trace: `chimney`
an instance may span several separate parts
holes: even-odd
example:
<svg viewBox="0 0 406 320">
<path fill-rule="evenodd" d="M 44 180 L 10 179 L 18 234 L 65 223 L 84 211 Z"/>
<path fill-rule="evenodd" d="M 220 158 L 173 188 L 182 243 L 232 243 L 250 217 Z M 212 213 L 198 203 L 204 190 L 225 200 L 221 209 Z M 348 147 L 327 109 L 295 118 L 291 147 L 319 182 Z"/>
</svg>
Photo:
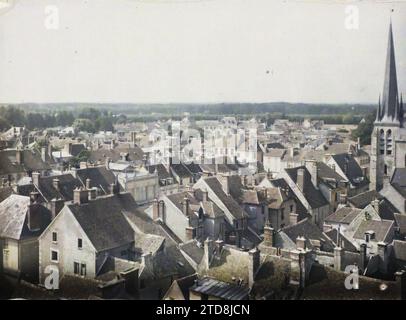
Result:
<svg viewBox="0 0 406 320">
<path fill-rule="evenodd" d="M 289 148 L 289 153 L 290 157 L 292 157 L 293 158 L 295 154 L 295 150 L 294 147 L 290 147 L 292 148 Z"/>
<path fill-rule="evenodd" d="M 223 191 L 228 195 L 230 195 L 229 182 L 228 176 L 226 176 L 221 179 L 221 180 L 223 188 Z"/>
<path fill-rule="evenodd" d="M 185 228 L 185 233 L 186 241 L 189 241 L 194 239 L 194 228 L 189 226 Z"/>
<path fill-rule="evenodd" d="M 189 216 L 189 199 L 185 196 L 183 203 L 182 201 L 183 209 L 183 213 L 185 216 Z"/>
<path fill-rule="evenodd" d="M 298 250 L 306 250 L 306 239 L 304 237 L 300 237 L 300 236 L 296 238 L 296 245 Z"/>
<path fill-rule="evenodd" d="M 210 268 L 210 264 L 212 259 L 213 253 L 212 243 L 213 241 L 208 238 L 204 241 L 204 252 L 205 266 L 207 270 Z"/>
<path fill-rule="evenodd" d="M 119 193 L 119 184 L 116 182 L 109 185 L 111 186 L 109 188 L 110 194 L 114 194 L 114 195 Z"/>
<path fill-rule="evenodd" d="M 402 271 L 397 271 L 395 274 L 396 283 L 399 288 L 400 292 L 400 299 L 402 300 L 406 300 L 406 271 L 404 270 L 400 270 Z"/>
<path fill-rule="evenodd" d="M 33 172 L 32 175 L 32 181 L 34 185 L 34 186 L 38 187 L 39 186 L 39 182 L 40 174 L 39 172 Z"/>
<path fill-rule="evenodd" d="M 160 218 L 164 224 L 165 222 L 166 224 L 165 213 L 165 204 L 163 200 L 162 200 L 158 202 L 158 218 Z"/>
<path fill-rule="evenodd" d="M 384 274 L 386 274 L 388 270 L 387 271 L 388 263 L 388 247 L 387 243 L 383 242 L 378 242 L 377 247 L 378 254 L 380 259 L 379 266 L 379 271 L 383 273 Z"/>
<path fill-rule="evenodd" d="M 105 160 L 105 166 L 108 171 L 110 169 L 109 166 L 111 160 L 108 156 Z"/>
<path fill-rule="evenodd" d="M 48 155 L 51 159 L 52 155 L 52 147 L 51 143 L 48 144 L 48 148 L 47 153 L 48 151 Z"/>
<path fill-rule="evenodd" d="M 115 146 L 115 141 L 116 140 L 112 139 L 110 145 L 110 149 L 113 150 Z"/>
<path fill-rule="evenodd" d="M 313 160 L 307 160 L 305 163 L 308 170 L 311 176 L 311 179 L 313 184 L 316 189 L 318 189 L 318 177 L 317 162 Z"/>
<path fill-rule="evenodd" d="M 59 191 L 60 184 L 60 180 L 56 177 L 54 179 L 53 177 L 52 184 L 55 189 Z"/>
<path fill-rule="evenodd" d="M 298 188 L 302 191 L 304 190 L 305 176 L 304 178 L 305 173 L 305 169 L 303 168 L 299 168 L 297 171 L 297 184 Z"/>
<path fill-rule="evenodd" d="M 59 212 L 60 212 L 64 205 L 64 203 L 63 199 L 57 199 L 55 198 L 51 200 L 51 206 L 52 220 L 56 217 Z"/>
<path fill-rule="evenodd" d="M 16 152 L 16 163 L 19 164 L 23 164 L 24 159 L 23 161 L 24 154 L 23 153 L 24 151 L 20 149 L 17 149 Z"/>
<path fill-rule="evenodd" d="M 208 191 L 206 190 L 202 192 L 202 202 L 205 203 L 208 201 Z"/>
<path fill-rule="evenodd" d="M 41 160 L 44 162 L 46 162 L 46 154 L 47 152 L 46 147 L 42 147 L 41 150 Z"/>
<path fill-rule="evenodd" d="M 137 294 L 139 289 L 139 269 L 137 268 L 133 268 L 125 271 L 120 272 L 120 277 L 125 280 L 125 288 L 126 292 L 132 295 Z"/>
<path fill-rule="evenodd" d="M 335 247 L 334 250 L 334 269 L 338 271 L 341 271 L 342 267 L 342 260 L 344 252 L 343 251 L 341 247 Z"/>
<path fill-rule="evenodd" d="M 255 277 L 260 266 L 260 252 L 256 246 L 255 248 L 249 251 L 249 256 L 248 275 L 248 284 L 250 288 L 252 288 L 254 284 L 255 280 Z"/>
<path fill-rule="evenodd" d="M 348 173 L 348 159 L 345 159 L 344 166 L 344 174 L 347 175 Z"/>
<path fill-rule="evenodd" d="M 86 190 L 82 188 L 76 188 L 73 192 L 73 203 L 81 205 L 79 204 L 87 203 L 88 201 L 88 190 Z"/>
<path fill-rule="evenodd" d="M 41 229 L 41 216 L 39 213 L 40 209 L 40 205 L 35 203 L 34 204 L 30 204 L 29 203 L 27 215 L 28 213 L 27 221 L 28 227 L 30 231 L 37 231 Z"/>
<path fill-rule="evenodd" d="M 158 220 L 159 216 L 159 204 L 157 199 L 154 199 L 152 209 L 152 218 L 154 221 Z"/>
<path fill-rule="evenodd" d="M 141 260 L 141 264 L 145 267 L 150 271 L 153 273 L 154 272 L 153 257 L 151 252 L 147 252 L 143 254 L 142 255 Z"/>
<path fill-rule="evenodd" d="M 97 188 L 91 188 L 86 190 L 88 190 L 88 200 L 91 201 L 96 199 L 97 197 Z"/>
<path fill-rule="evenodd" d="M 374 199 L 371 203 L 373 208 L 374 208 L 374 209 L 379 215 L 379 201 L 378 199 Z"/>
<path fill-rule="evenodd" d="M 85 183 L 86 187 L 86 189 L 89 189 L 87 190 L 91 189 L 91 179 L 89 178 L 87 178 Z"/>
<path fill-rule="evenodd" d="M 79 167 L 80 169 L 84 169 L 88 168 L 88 164 L 87 161 L 82 161 L 79 163 Z"/>
<path fill-rule="evenodd" d="M 264 228 L 264 244 L 269 247 L 273 247 L 274 243 L 274 230 L 270 225 L 268 222 L 267 224 Z"/>
<path fill-rule="evenodd" d="M 289 218 L 289 225 L 294 225 L 298 223 L 298 214 L 294 213 L 290 213 Z"/>
<path fill-rule="evenodd" d="M 367 256 L 367 247 L 366 243 L 362 243 L 361 245 L 360 243 L 360 250 L 359 263 L 359 267 L 362 273 L 363 271 L 364 273 L 365 266 L 366 268 Z"/>
<path fill-rule="evenodd" d="M 219 239 L 215 241 L 215 248 L 216 256 L 219 257 L 221 256 L 221 253 L 224 245 L 224 241 L 220 239 Z"/>
</svg>

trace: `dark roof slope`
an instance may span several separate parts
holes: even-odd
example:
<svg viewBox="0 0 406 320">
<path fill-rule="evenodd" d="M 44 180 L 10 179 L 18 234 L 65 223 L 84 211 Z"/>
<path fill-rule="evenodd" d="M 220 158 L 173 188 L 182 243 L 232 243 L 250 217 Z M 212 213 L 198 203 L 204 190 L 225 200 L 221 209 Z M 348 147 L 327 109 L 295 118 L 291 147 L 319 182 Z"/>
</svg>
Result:
<svg viewBox="0 0 406 320">
<path fill-rule="evenodd" d="M 91 188 L 96 187 L 103 190 L 105 193 L 109 193 L 109 186 L 115 182 L 115 177 L 112 171 L 108 170 L 105 166 L 99 166 L 95 167 L 91 167 L 82 169 L 77 169 L 76 172 L 77 176 L 85 187 L 86 183 L 86 179 L 90 179 L 90 184 Z"/>
<path fill-rule="evenodd" d="M 312 182 L 310 174 L 304 165 L 300 167 L 292 168 L 285 169 L 288 174 L 293 181 L 297 184 L 297 174 L 299 169 L 304 169 L 304 190 L 301 190 L 307 201 L 312 208 L 318 208 L 329 204 L 327 201 L 319 190 L 316 189 Z"/>
<path fill-rule="evenodd" d="M 129 223 L 123 214 L 128 209 L 136 211 L 136 206 L 130 194 L 122 194 L 106 196 L 81 205 L 75 204 L 67 205 L 98 252 L 109 249 L 114 248 L 134 242 L 134 231 Z"/>
<path fill-rule="evenodd" d="M 82 186 L 81 182 L 78 179 L 74 178 L 72 174 L 62 174 L 64 175 L 53 176 L 39 177 L 39 185 L 37 188 L 42 196 L 44 197 L 47 202 L 53 199 L 63 199 L 66 201 L 71 201 L 73 198 L 73 190 L 77 188 Z M 59 179 L 59 189 L 56 189 L 53 184 L 54 179 Z"/>
<path fill-rule="evenodd" d="M 363 172 L 361 168 L 355 159 L 354 156 L 347 153 L 338 154 L 332 155 L 332 157 L 340 168 L 344 173 L 351 183 L 352 185 L 357 186 L 363 186 L 369 183 L 368 178 L 364 177 Z"/>
<path fill-rule="evenodd" d="M 355 196 L 348 198 L 349 203 L 351 203 L 354 207 L 362 209 L 369 205 L 373 200 L 377 199 L 381 199 L 384 197 L 380 195 L 380 193 L 375 190 L 371 190 L 359 194 Z"/>
</svg>

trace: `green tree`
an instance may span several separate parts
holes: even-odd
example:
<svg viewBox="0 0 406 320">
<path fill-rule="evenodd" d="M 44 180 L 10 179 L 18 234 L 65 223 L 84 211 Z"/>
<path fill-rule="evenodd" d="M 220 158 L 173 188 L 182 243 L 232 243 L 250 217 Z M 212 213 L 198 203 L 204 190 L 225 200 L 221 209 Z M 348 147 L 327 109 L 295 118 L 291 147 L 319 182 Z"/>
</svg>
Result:
<svg viewBox="0 0 406 320">
<path fill-rule="evenodd" d="M 356 140 L 359 138 L 362 145 L 369 145 L 371 142 L 371 136 L 373 129 L 373 125 L 375 118 L 375 113 L 371 113 L 364 117 L 365 121 L 359 123 L 359 124 L 357 128 L 358 129 L 352 130 L 351 135 L 354 140 Z"/>
</svg>

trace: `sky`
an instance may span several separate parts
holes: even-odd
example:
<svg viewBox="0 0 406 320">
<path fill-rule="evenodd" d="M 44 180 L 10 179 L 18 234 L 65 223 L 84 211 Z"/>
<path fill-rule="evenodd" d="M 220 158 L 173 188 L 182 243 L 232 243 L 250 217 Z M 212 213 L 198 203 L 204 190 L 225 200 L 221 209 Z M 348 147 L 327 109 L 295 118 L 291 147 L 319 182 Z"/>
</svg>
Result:
<svg viewBox="0 0 406 320">
<path fill-rule="evenodd" d="M 48 102 L 163 103 L 268 102 L 278 101 L 316 103 L 376 103 L 382 90 L 389 21 L 392 17 L 399 89 L 406 92 L 406 29 L 406 2 L 378 3 L 374 1 L 354 2 L 350 1 L 242 0 L 16 0 L 0 0 L 0 4 L 5 1 L 13 1 L 13 5 L 7 10 L 0 8 L 0 103 Z M 355 9 L 349 5 L 356 6 L 359 14 L 358 28 L 348 28 L 349 16 Z"/>
</svg>

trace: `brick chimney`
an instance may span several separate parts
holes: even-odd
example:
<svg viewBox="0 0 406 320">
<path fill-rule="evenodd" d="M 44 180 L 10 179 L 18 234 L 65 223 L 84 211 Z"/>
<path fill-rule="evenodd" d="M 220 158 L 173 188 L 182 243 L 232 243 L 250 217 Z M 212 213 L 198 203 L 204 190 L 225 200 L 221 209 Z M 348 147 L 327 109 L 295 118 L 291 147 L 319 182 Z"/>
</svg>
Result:
<svg viewBox="0 0 406 320">
<path fill-rule="evenodd" d="M 189 226 L 185 228 L 185 233 L 186 241 L 189 241 L 194 239 L 194 228 Z"/>
<path fill-rule="evenodd" d="M 97 197 L 97 188 L 91 188 L 87 189 L 88 191 L 88 200 L 91 201 L 95 200 Z"/>
<path fill-rule="evenodd" d="M 207 238 L 204 242 L 204 259 L 206 269 L 208 269 L 210 268 L 210 264 L 213 256 L 213 241 Z"/>
<path fill-rule="evenodd" d="M 166 222 L 165 211 L 165 202 L 162 200 L 161 199 L 158 203 L 158 218 L 160 218 L 163 222 L 164 223 Z"/>
<path fill-rule="evenodd" d="M 366 243 L 362 243 L 361 245 L 360 243 L 360 251 L 358 267 L 360 268 L 361 272 L 364 272 L 366 266 L 367 258 L 367 247 Z"/>
<path fill-rule="evenodd" d="M 159 204 L 157 199 L 154 199 L 152 207 L 152 218 L 154 221 L 158 220 L 159 216 Z"/>
<path fill-rule="evenodd" d="M 55 198 L 51 200 L 51 204 L 50 204 L 52 216 L 52 220 L 56 217 L 59 212 L 60 212 L 64 205 L 64 200 L 62 199 L 57 199 Z"/>
<path fill-rule="evenodd" d="M 379 271 L 386 275 L 387 272 L 389 259 L 388 258 L 388 244 L 384 242 L 378 242 L 377 247 L 378 254 L 380 259 L 379 264 Z"/>
<path fill-rule="evenodd" d="M 76 188 L 73 192 L 73 203 L 75 204 L 79 204 L 88 203 L 88 190 L 81 188 Z"/>
<path fill-rule="evenodd" d="M 299 168 L 297 171 L 297 184 L 298 188 L 302 191 L 304 190 L 305 176 L 305 169 L 303 168 Z"/>
<path fill-rule="evenodd" d="M 306 239 L 303 237 L 300 236 L 296 238 L 296 243 L 297 249 L 302 250 L 306 250 Z"/>
<path fill-rule="evenodd" d="M 54 179 L 53 177 L 52 184 L 55 189 L 59 191 L 60 186 L 60 182 L 59 178 L 55 177 Z"/>
<path fill-rule="evenodd" d="M 202 194 L 202 202 L 204 203 L 208 201 L 208 191 L 206 190 L 207 191 L 203 191 Z"/>
<path fill-rule="evenodd" d="M 28 214 L 27 220 L 27 224 L 30 231 L 37 231 L 41 229 L 41 224 L 42 226 L 41 220 L 40 209 L 40 205 L 35 203 L 31 203 L 30 205 L 29 203 L 28 209 L 27 216 Z"/>
<path fill-rule="evenodd" d="M 24 159 L 24 151 L 18 148 L 16 151 L 16 163 L 19 164 L 23 164 L 24 160 L 23 157 Z"/>
<path fill-rule="evenodd" d="M 342 260 L 344 252 L 341 247 L 335 247 L 334 250 L 334 269 L 338 271 L 341 271 L 342 267 Z"/>
<path fill-rule="evenodd" d="M 298 223 L 298 214 L 294 213 L 290 213 L 289 216 L 289 223 L 290 225 L 294 225 Z"/>
<path fill-rule="evenodd" d="M 264 243 L 266 246 L 273 247 L 274 243 L 274 229 L 269 225 L 271 224 L 267 224 L 264 228 Z"/>
<path fill-rule="evenodd" d="M 108 156 L 105 160 L 105 166 L 108 171 L 110 169 L 109 165 L 110 165 L 111 160 Z"/>
<path fill-rule="evenodd" d="M 187 216 L 189 216 L 189 200 L 185 195 L 185 197 L 182 203 L 183 209 L 183 211 L 182 209 L 184 215 Z"/>
<path fill-rule="evenodd" d="M 222 250 L 224 245 L 224 241 L 220 239 L 219 239 L 215 241 L 215 252 L 217 257 L 220 257 L 221 255 Z"/>
<path fill-rule="evenodd" d="M 33 172 L 32 175 L 32 181 L 34 185 L 34 186 L 38 187 L 39 186 L 39 182 L 40 174 L 39 172 Z"/>
<path fill-rule="evenodd" d="M 377 199 L 374 199 L 371 203 L 371 204 L 375 211 L 379 214 L 379 202 L 381 202 Z"/>
<path fill-rule="evenodd" d="M 400 299 L 402 300 L 406 300 L 406 271 L 404 270 L 402 270 L 395 273 L 395 275 L 396 283 L 399 288 L 400 294 Z"/>
<path fill-rule="evenodd" d="M 260 252 L 256 246 L 255 248 L 249 251 L 249 255 L 248 272 L 248 284 L 250 288 L 252 288 L 254 284 L 256 275 L 259 269 L 260 265 Z"/>
<path fill-rule="evenodd" d="M 91 189 L 91 179 L 89 178 L 87 178 L 85 183 L 86 187 L 86 189 Z"/>
<path fill-rule="evenodd" d="M 44 162 L 46 162 L 46 156 L 47 152 L 46 147 L 42 147 L 41 150 L 41 160 Z"/>
<path fill-rule="evenodd" d="M 111 184 L 110 183 L 109 192 L 110 190 L 110 194 L 119 194 L 120 189 L 119 186 L 118 182 L 116 182 Z"/>
<path fill-rule="evenodd" d="M 314 160 L 308 160 L 304 163 L 306 163 L 306 167 L 309 172 L 310 173 L 312 182 L 316 189 L 318 189 L 318 177 L 317 162 Z"/>
</svg>

